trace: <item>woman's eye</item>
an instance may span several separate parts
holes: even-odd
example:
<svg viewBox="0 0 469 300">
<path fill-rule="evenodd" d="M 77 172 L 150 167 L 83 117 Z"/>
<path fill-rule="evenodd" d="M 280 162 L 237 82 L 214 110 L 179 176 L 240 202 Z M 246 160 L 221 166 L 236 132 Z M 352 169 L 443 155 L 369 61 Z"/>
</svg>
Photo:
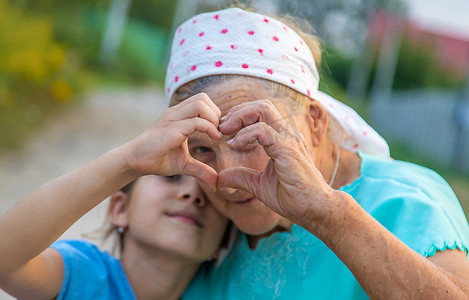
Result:
<svg viewBox="0 0 469 300">
<path fill-rule="evenodd" d="M 190 148 L 190 152 L 191 156 L 197 160 L 207 163 L 208 163 L 214 159 L 214 153 L 212 149 L 208 147 L 202 146 L 196 146 Z"/>
<path fill-rule="evenodd" d="M 199 147 L 195 147 L 193 150 L 194 153 L 199 154 L 205 153 L 209 151 L 210 151 L 210 149 L 206 147 L 200 146 Z"/>
</svg>

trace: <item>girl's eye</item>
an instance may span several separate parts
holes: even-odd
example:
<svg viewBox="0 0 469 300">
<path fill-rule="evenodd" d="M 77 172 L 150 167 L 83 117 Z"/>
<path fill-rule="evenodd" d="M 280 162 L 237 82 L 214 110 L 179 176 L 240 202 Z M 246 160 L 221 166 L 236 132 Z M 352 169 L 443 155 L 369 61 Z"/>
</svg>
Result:
<svg viewBox="0 0 469 300">
<path fill-rule="evenodd" d="M 182 175 L 173 175 L 171 176 L 164 176 L 166 180 L 170 181 L 171 182 L 180 182 L 182 179 L 183 178 Z"/>
</svg>

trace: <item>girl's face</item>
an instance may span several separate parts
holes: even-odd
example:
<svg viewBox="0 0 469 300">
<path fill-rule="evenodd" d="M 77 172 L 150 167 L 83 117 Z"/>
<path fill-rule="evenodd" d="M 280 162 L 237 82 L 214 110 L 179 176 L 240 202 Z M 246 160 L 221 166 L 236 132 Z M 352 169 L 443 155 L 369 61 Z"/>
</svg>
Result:
<svg viewBox="0 0 469 300">
<path fill-rule="evenodd" d="M 277 227 L 286 228 L 291 227 L 291 222 L 279 215 L 244 191 L 226 188 L 216 192 L 204 187 L 205 192 L 212 203 L 226 216 L 233 221 L 238 228 L 247 234 L 256 235 L 268 234 Z M 261 146 L 257 145 L 246 151 L 232 150 L 225 143 L 232 137 L 225 137 L 220 141 L 213 141 L 207 135 L 200 133 L 195 133 L 189 137 L 189 151 L 194 158 L 208 164 L 218 172 L 226 168 L 242 166 L 257 170 L 263 170 L 270 159 Z M 212 85 L 205 91 L 212 100 L 220 108 L 223 116 L 234 106 L 245 102 L 269 98 L 265 93 L 264 88 L 257 82 L 241 77 L 236 77 L 225 82 Z M 295 127 L 308 138 L 308 130 L 304 122 L 305 118 L 301 115 L 292 115 L 288 106 L 278 102 L 273 102 L 282 116 L 295 121 Z"/>
<path fill-rule="evenodd" d="M 210 259 L 219 248 L 221 240 L 225 232 L 228 220 L 217 211 L 213 205 L 209 202 L 193 177 L 177 175 L 168 177 L 151 175 L 138 178 L 133 188 L 127 210 L 127 226 L 124 250 L 129 242 L 145 248 L 155 249 L 190 260 L 200 262 Z"/>
</svg>

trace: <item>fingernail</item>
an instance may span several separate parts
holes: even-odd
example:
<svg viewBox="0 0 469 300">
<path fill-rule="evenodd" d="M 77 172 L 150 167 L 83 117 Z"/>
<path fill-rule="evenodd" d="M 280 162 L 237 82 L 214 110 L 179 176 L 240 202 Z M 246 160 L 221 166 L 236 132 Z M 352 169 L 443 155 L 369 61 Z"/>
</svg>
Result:
<svg viewBox="0 0 469 300">
<path fill-rule="evenodd" d="M 219 123 L 219 128 L 223 128 L 221 127 L 225 126 L 226 123 L 221 123 L 220 125 Z"/>
<path fill-rule="evenodd" d="M 233 144 L 235 139 L 236 138 L 233 138 L 227 141 L 228 146 L 229 145 Z"/>
<path fill-rule="evenodd" d="M 219 119 L 221 120 L 219 121 L 225 121 L 227 118 L 227 114 L 225 115 Z"/>
</svg>

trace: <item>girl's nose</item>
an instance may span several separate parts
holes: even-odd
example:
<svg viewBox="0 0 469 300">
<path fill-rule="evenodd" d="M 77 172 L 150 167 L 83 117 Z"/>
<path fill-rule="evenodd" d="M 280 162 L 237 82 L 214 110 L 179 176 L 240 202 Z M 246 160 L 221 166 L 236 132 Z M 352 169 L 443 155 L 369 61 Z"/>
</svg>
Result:
<svg viewBox="0 0 469 300">
<path fill-rule="evenodd" d="M 184 184 L 180 186 L 179 197 L 180 200 L 189 201 L 193 202 L 196 205 L 201 207 L 205 205 L 206 201 L 205 195 L 197 183 L 196 178 L 188 176 L 185 176 L 183 183 Z"/>
</svg>

